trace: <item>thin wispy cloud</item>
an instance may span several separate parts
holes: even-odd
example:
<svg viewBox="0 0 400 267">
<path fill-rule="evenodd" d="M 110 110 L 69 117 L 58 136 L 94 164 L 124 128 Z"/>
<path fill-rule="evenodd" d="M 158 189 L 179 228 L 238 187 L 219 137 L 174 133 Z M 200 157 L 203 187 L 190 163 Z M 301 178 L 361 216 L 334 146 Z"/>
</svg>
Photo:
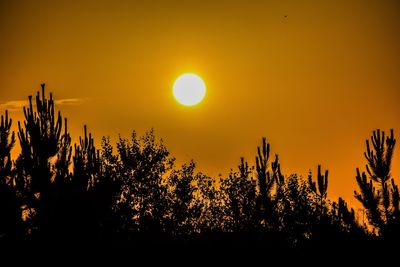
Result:
<svg viewBox="0 0 400 267">
<path fill-rule="evenodd" d="M 81 104 L 86 100 L 82 98 L 69 98 L 65 99 L 55 100 L 55 105 L 68 106 L 80 105 Z"/>
<path fill-rule="evenodd" d="M 21 100 L 12 100 L 14 101 L 0 102 L 0 110 L 3 110 L 14 111 L 22 109 L 23 106 L 27 106 L 28 102 L 29 101 Z"/>
<path fill-rule="evenodd" d="M 22 110 L 24 106 L 27 107 L 29 106 L 29 101 L 27 100 L 10 100 L 12 101 L 0 102 L 0 110 L 16 111 L 21 110 Z M 78 98 L 65 98 L 67 99 L 63 99 L 55 100 L 55 103 L 56 107 L 63 106 L 73 106 L 82 104 L 85 100 L 86 99 Z M 33 99 L 33 105 L 35 105 L 35 101 Z"/>
</svg>

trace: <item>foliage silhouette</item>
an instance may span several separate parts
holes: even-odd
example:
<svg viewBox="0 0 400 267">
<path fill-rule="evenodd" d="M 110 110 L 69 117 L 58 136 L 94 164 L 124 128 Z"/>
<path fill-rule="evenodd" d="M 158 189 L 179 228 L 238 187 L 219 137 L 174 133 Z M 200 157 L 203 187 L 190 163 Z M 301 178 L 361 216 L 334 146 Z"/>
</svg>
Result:
<svg viewBox="0 0 400 267">
<path fill-rule="evenodd" d="M 337 245 L 372 244 L 375 240 L 390 241 L 399 235 L 400 206 L 398 188 L 390 174 L 392 156 L 394 152 L 395 141 L 392 129 L 389 137 L 379 130 L 374 131 L 365 153 L 367 161 L 366 173 L 358 170 L 356 178 L 361 192 L 355 192 L 355 196 L 367 210 L 369 225 L 359 224 L 354 212 L 341 197 L 337 202 L 328 199 L 328 169 L 323 173 L 319 164 L 315 182 L 311 172 L 306 180 L 295 174 L 283 176 L 277 154 L 274 160 L 270 160 L 270 145 L 264 137 L 257 150 L 254 167 L 242 157 L 236 170 L 231 170 L 228 176 L 211 177 L 197 171 L 193 161 L 178 167 L 162 140 L 156 139 L 153 129 L 140 137 L 133 131 L 130 139 L 119 137 L 114 150 L 109 137 L 102 137 L 100 150 L 96 148 L 95 141 L 86 126 L 77 144 L 73 144 L 67 125 L 67 119 L 62 117 L 60 112 L 56 112 L 52 93 L 47 99 L 44 84 L 37 94 L 34 103 L 29 96 L 29 106 L 24 109 L 24 123 L 18 122 L 18 138 L 21 152 L 14 162 L 11 158 L 11 152 L 16 140 L 7 110 L 1 118 L 0 133 L 0 242 L 5 244 L 12 241 L 31 242 L 44 241 L 53 244 L 110 244 L 114 246 L 132 246 L 141 247 L 147 244 L 179 244 L 197 246 L 270 248 L 283 247 L 324 247 Z M 378 230 L 377 235 L 371 228 Z"/>
</svg>

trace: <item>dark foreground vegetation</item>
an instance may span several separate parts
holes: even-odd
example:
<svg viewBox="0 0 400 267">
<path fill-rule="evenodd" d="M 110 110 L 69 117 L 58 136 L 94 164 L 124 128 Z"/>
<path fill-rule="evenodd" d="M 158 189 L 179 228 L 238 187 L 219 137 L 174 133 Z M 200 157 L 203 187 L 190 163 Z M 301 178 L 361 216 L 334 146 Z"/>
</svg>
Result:
<svg viewBox="0 0 400 267">
<path fill-rule="evenodd" d="M 72 145 L 66 119 L 62 119 L 60 112 L 56 113 L 52 95 L 47 99 L 42 84 L 42 93 L 38 93 L 34 101 L 29 96 L 29 106 L 24 109 L 25 121 L 18 124 L 18 133 L 11 132 L 12 121 L 7 112 L 1 117 L 0 134 L 0 243 L 4 245 L 15 243 L 28 246 L 35 243 L 84 245 L 89 244 L 106 244 L 110 246 L 144 247 L 156 244 L 166 246 L 259 248 L 280 247 L 360 246 L 387 245 L 398 242 L 400 234 L 399 191 L 390 173 L 395 141 L 392 129 L 387 137 L 383 131 L 376 130 L 366 144 L 365 156 L 367 163 L 365 173 L 358 170 L 356 178 L 359 187 L 355 192 L 355 197 L 364 207 L 368 221 L 365 225 L 357 219 L 354 212 L 343 199 L 333 200 L 328 199 L 328 171 L 318 167 L 315 173 L 304 179 L 296 175 L 285 176 L 281 172 L 278 156 L 270 156 L 270 146 L 264 137 L 257 151 L 254 168 L 242 157 L 237 170 L 232 170 L 228 177 L 212 178 L 195 170 L 195 164 L 190 162 L 179 168 L 174 165 L 174 159 L 160 140 L 156 140 L 152 131 L 139 138 L 134 131 L 129 139 L 120 138 L 114 147 L 105 136 L 101 141 L 101 148 L 96 148 L 92 137 L 85 127 L 79 143 Z M 17 158 L 11 159 L 11 150 L 17 141 L 22 149 Z"/>
</svg>

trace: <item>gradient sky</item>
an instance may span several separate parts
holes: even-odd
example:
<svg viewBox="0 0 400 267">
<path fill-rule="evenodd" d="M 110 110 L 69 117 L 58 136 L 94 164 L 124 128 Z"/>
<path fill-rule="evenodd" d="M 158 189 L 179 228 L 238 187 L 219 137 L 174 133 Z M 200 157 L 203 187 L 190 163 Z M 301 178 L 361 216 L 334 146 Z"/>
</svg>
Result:
<svg viewBox="0 0 400 267">
<path fill-rule="evenodd" d="M 68 117 L 72 135 L 77 139 L 86 123 L 99 142 L 102 135 L 110 135 L 115 142 L 119 133 L 127 137 L 133 129 L 141 133 L 153 127 L 180 163 L 194 158 L 201 170 L 211 175 L 227 174 L 230 168 L 238 165 L 240 156 L 244 156 L 252 163 L 262 136 L 266 136 L 272 147 L 272 152 L 280 155 L 284 174 L 296 172 L 305 176 L 310 168 L 315 171 L 319 163 L 330 170 L 330 197 L 343 196 L 352 203 L 355 184 L 355 168 L 364 166 L 363 153 L 366 139 L 376 127 L 387 130 L 394 127 L 396 136 L 400 139 L 400 2 L 395 0 L 331 1 L 121 1 L 0 1 L 0 113 L 7 107 L 16 121 L 22 119 L 21 102 L 40 88 L 40 83 L 46 82 L 48 90 L 52 91 L 63 114 Z M 188 108 L 178 104 L 172 96 L 172 84 L 179 75 L 186 72 L 195 72 L 204 79 L 208 89 L 205 101 L 194 107 Z M 400 149 L 395 154 L 393 175 L 400 176 Z"/>
</svg>

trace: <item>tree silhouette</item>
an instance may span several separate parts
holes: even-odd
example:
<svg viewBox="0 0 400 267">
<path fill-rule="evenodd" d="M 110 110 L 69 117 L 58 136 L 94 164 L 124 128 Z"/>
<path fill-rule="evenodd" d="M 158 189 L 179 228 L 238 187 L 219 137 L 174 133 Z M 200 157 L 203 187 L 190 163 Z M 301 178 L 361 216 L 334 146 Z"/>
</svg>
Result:
<svg viewBox="0 0 400 267">
<path fill-rule="evenodd" d="M 374 131 L 370 141 L 366 142 L 366 172 L 357 171 L 356 180 L 360 190 L 354 194 L 366 209 L 370 225 L 378 231 L 378 236 L 366 226 L 359 223 L 352 208 L 340 197 L 337 202 L 328 199 L 328 169 L 324 172 L 319 164 L 315 181 L 310 173 L 306 179 L 296 174 L 286 176 L 282 174 L 278 154 L 272 162 L 270 158 L 270 145 L 263 137 L 261 146 L 257 147 L 254 168 L 242 157 L 237 170 L 231 170 L 228 176 L 211 177 L 197 170 L 193 160 L 179 168 L 175 166 L 175 160 L 161 140 L 157 140 L 152 130 L 139 137 L 134 130 L 130 139 L 119 137 L 115 151 L 108 136 L 101 139 L 101 149 L 97 149 L 94 138 L 85 125 L 83 135 L 77 144 L 72 145 L 72 139 L 68 131 L 67 120 L 62 118 L 60 112 L 55 113 L 55 105 L 52 94 L 47 99 L 43 83 L 42 91 L 36 95 L 35 104 L 29 96 L 29 106 L 23 109 L 25 118 L 23 123 L 18 122 L 18 137 L 21 151 L 14 163 L 11 158 L 11 151 L 15 143 L 15 134 L 11 131 L 12 121 L 7 112 L 1 116 L 0 133 L 0 242 L 18 241 L 25 242 L 45 241 L 56 245 L 73 243 L 75 248 L 104 244 L 119 246 L 127 245 L 139 248 L 147 244 L 175 244 L 225 247 L 248 246 L 252 248 L 311 247 L 350 246 L 362 244 L 371 245 L 377 239 L 390 242 L 400 237 L 400 220 L 399 189 L 390 173 L 395 141 L 392 129 L 388 137 L 379 130 Z"/>
<path fill-rule="evenodd" d="M 30 231 L 37 231 L 43 237 L 52 235 L 50 230 L 52 217 L 51 216 L 55 209 L 57 194 L 57 190 L 53 187 L 59 184 L 62 177 L 54 177 L 57 172 L 53 172 L 57 167 L 61 167 L 58 174 L 65 175 L 68 164 L 70 139 L 66 126 L 67 120 L 65 120 L 65 131 L 62 135 L 62 120 L 61 113 L 55 114 L 54 105 L 54 101 L 50 92 L 50 100 L 45 97 L 45 84 L 42 84 L 42 95 L 38 92 L 36 96 L 36 105 L 34 110 L 31 96 L 29 96 L 29 107 L 24 109 L 25 120 L 23 126 L 18 121 L 18 133 L 21 149 L 21 153 L 18 159 L 17 167 L 23 176 L 25 195 L 24 199 L 25 203 L 32 213 L 29 217 L 33 224 Z M 53 158 L 57 159 L 54 164 Z"/>
<path fill-rule="evenodd" d="M 3 182 L 11 173 L 12 168 L 11 151 L 15 143 L 15 136 L 14 132 L 11 132 L 12 119 L 8 117 L 8 110 L 5 111 L 5 116 L 1 115 L 0 134 L 0 177 Z"/>
<path fill-rule="evenodd" d="M 165 183 L 163 179 L 167 172 L 171 171 L 173 165 L 174 159 L 169 156 L 169 153 L 161 141 L 160 143 L 156 142 L 154 132 L 150 131 L 139 139 L 134 131 L 130 141 L 120 137 L 119 141 L 117 145 L 120 162 L 119 171 L 120 169 L 119 179 L 121 179 L 121 187 L 120 198 L 117 204 L 117 208 L 124 219 L 123 225 L 128 230 L 138 231 L 152 233 L 158 233 L 163 231 L 165 227 L 164 222 L 168 206 L 166 202 L 167 190 Z"/>
<path fill-rule="evenodd" d="M 312 191 L 307 182 L 296 175 L 290 175 L 286 180 L 286 181 L 282 188 L 282 194 L 279 200 L 278 216 L 280 219 L 280 225 L 279 230 L 282 235 L 282 237 L 288 244 L 288 246 L 299 247 L 303 245 L 312 237 L 314 229 L 313 228 L 318 221 L 314 200 L 311 195 Z"/>
<path fill-rule="evenodd" d="M 257 148 L 256 165 L 256 172 L 258 181 L 259 193 L 257 200 L 258 214 L 261 225 L 268 227 L 268 223 L 269 219 L 273 218 L 274 207 L 275 206 L 273 193 L 274 185 L 277 185 L 278 187 L 284 183 L 284 178 L 280 170 L 280 166 L 277 154 L 275 157 L 275 161 L 271 163 L 271 167 L 269 167 L 269 162 L 270 146 L 268 142 L 267 144 L 266 138 L 262 138 L 262 146 Z"/>
<path fill-rule="evenodd" d="M 311 203 L 313 211 L 311 221 L 312 242 L 322 245 L 329 245 L 328 243 L 336 244 L 344 240 L 350 244 L 355 241 L 359 240 L 366 235 L 366 229 L 357 222 L 353 209 L 348 210 L 347 203 L 340 197 L 337 202 L 333 202 L 327 199 L 328 191 L 328 170 L 325 170 L 325 175 L 322 174 L 321 165 L 318 165 L 317 174 L 317 183 L 312 181 L 312 176 L 311 171 L 308 178 L 308 183 L 311 193 L 309 202 Z"/>
<path fill-rule="evenodd" d="M 195 164 L 192 160 L 189 164 L 184 164 L 181 169 L 173 170 L 168 179 L 169 203 L 170 209 L 168 213 L 168 220 L 169 226 L 167 229 L 171 234 L 180 236 L 181 235 L 186 236 L 200 232 L 201 230 L 198 222 L 201 216 L 201 206 L 196 196 L 199 192 L 196 182 L 202 175 L 201 173 L 195 174 Z"/>
<path fill-rule="evenodd" d="M 355 191 L 355 198 L 361 202 L 367 212 L 368 218 L 370 223 L 377 228 L 379 232 L 387 238 L 398 237 L 400 233 L 399 227 L 400 223 L 399 208 L 399 195 L 398 188 L 390 174 L 392 160 L 394 149 L 396 142 L 392 128 L 390 131 L 390 136 L 385 136 L 385 132 L 378 129 L 373 132 L 371 137 L 372 149 L 369 140 L 366 140 L 366 151 L 364 155 L 367 161 L 366 168 L 366 172 L 361 173 L 357 167 L 357 172 L 356 179 L 359 186 L 360 192 Z M 369 181 L 367 175 L 369 176 Z"/>
<path fill-rule="evenodd" d="M 15 135 L 13 131 L 11 133 L 12 119 L 8 117 L 8 110 L 5 111 L 5 116 L 1 115 L 0 134 L 0 214 L 2 215 L 0 221 L 0 239 L 3 238 L 12 239 L 16 237 L 17 231 L 17 225 L 19 225 L 20 210 L 16 191 L 14 187 L 14 180 L 12 174 L 12 166 L 11 151 L 15 143 Z"/>
<path fill-rule="evenodd" d="M 322 174 L 321 169 L 321 165 L 318 165 L 317 179 L 318 189 L 316 185 L 316 184 L 317 183 L 312 181 L 312 176 L 311 171 L 308 177 L 309 183 L 309 185 L 312 191 L 316 194 L 319 199 L 320 205 L 319 204 L 320 210 L 321 215 L 325 212 L 324 206 L 324 202 L 325 202 L 327 197 L 328 179 L 328 170 L 325 171 L 325 175 Z"/>
<path fill-rule="evenodd" d="M 210 234 L 217 233 L 221 231 L 225 228 L 224 213 L 224 203 L 223 192 L 217 188 L 220 183 L 220 176 L 218 180 L 202 173 L 199 173 L 196 177 L 196 184 L 198 188 L 197 193 L 196 191 L 198 200 L 197 203 L 198 207 L 197 208 L 201 210 L 201 213 L 195 229 L 199 229 L 203 233 Z"/>
<path fill-rule="evenodd" d="M 227 221 L 228 227 L 231 231 L 240 232 L 245 231 L 243 232 L 253 231 L 257 226 L 256 207 L 257 187 L 256 182 L 252 175 L 253 168 L 249 168 L 248 164 L 242 156 L 240 164 L 238 167 L 239 172 L 235 172 L 231 171 L 228 178 L 221 181 L 221 189 L 225 192 L 226 196 L 225 204 L 228 217 Z"/>
</svg>

